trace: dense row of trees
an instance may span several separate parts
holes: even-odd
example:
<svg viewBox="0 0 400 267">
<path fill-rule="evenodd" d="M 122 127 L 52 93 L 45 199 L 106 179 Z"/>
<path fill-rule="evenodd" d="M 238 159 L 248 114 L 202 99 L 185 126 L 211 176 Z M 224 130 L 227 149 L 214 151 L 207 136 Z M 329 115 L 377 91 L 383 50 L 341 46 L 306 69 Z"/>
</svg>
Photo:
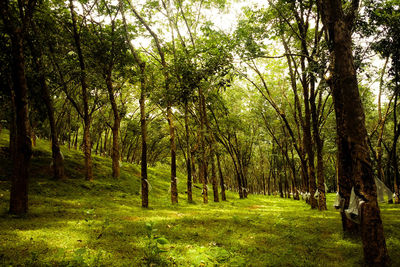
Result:
<svg viewBox="0 0 400 267">
<path fill-rule="evenodd" d="M 148 207 L 149 182 L 147 178 L 147 166 L 159 162 L 171 165 L 171 203 L 178 203 L 177 170 L 187 173 L 187 201 L 192 202 L 192 183 L 201 183 L 204 204 L 208 202 L 210 183 L 213 201 L 226 200 L 225 189 L 236 191 L 242 199 L 250 193 L 275 194 L 296 199 L 305 194 L 312 209 L 326 210 L 326 189 L 339 192 L 345 207 L 349 206 L 351 190 L 363 201 L 360 225 L 352 221 L 341 211 L 344 233 L 361 235 L 367 262 L 384 265 L 389 263 L 376 194 L 375 175 L 395 192 L 395 202 L 399 203 L 399 175 L 397 142 L 400 135 L 400 125 L 398 121 L 399 69 L 399 1 L 362 1 L 363 9 L 360 13 L 360 1 L 291 1 L 271 0 L 263 6 L 246 7 L 229 30 L 213 23 L 209 15 L 223 11 L 232 3 L 225 1 L 200 1 L 166 0 L 142 2 L 94 0 L 96 1 L 1 1 L 1 123 L 10 133 L 10 155 L 14 162 L 10 204 L 10 213 L 21 214 L 28 212 L 28 184 L 31 153 L 36 136 L 52 140 L 54 180 L 68 179 L 59 145 L 84 151 L 85 179 L 93 181 L 92 153 L 112 157 L 112 177 L 119 179 L 120 160 L 141 164 L 141 194 L 143 207 Z M 378 92 L 378 102 L 374 102 L 373 88 Z M 384 62 L 374 68 L 370 62 Z"/>
</svg>

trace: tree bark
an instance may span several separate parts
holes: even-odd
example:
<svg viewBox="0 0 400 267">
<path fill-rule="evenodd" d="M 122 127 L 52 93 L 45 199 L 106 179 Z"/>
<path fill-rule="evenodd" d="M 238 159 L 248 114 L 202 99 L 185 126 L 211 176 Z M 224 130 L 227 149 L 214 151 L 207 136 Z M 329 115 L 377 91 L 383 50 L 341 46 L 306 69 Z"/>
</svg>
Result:
<svg viewBox="0 0 400 267">
<path fill-rule="evenodd" d="M 319 192 L 317 202 L 318 200 L 318 210 L 327 210 L 326 203 L 326 199 L 325 184 L 324 177 L 323 154 L 323 142 L 321 139 L 319 128 L 318 118 L 316 104 L 316 100 L 315 85 L 314 76 L 309 83 L 311 84 L 310 91 L 310 101 L 312 121 L 313 134 L 314 138 L 317 155 L 317 188 Z"/>
<path fill-rule="evenodd" d="M 81 73 L 80 74 L 80 79 L 82 92 L 83 110 L 84 131 L 83 138 L 84 149 L 85 163 L 85 177 L 87 181 L 93 181 L 93 170 L 91 152 L 90 128 L 91 124 L 91 117 L 89 112 L 88 93 L 88 87 L 86 79 L 86 68 L 81 47 L 80 35 L 79 35 L 77 27 L 76 15 L 74 10 L 73 1 L 74 0 L 70 0 L 70 10 L 72 22 L 73 30 L 73 35 L 75 43 L 75 47 L 78 55 Z"/>
<path fill-rule="evenodd" d="M 32 145 L 30 137 L 29 113 L 28 104 L 28 89 L 25 70 L 24 45 L 24 35 L 35 5 L 35 1 L 29 2 L 25 7 L 22 2 L 18 2 L 18 7 L 21 13 L 21 18 L 14 17 L 17 12 L 5 1 L 0 1 L 0 10 L 3 24 L 11 40 L 11 51 L 12 55 L 10 64 L 12 68 L 11 74 L 12 86 L 14 99 L 13 103 L 15 112 L 15 139 L 12 139 L 10 145 L 15 145 L 13 154 L 13 173 L 10 194 L 10 206 L 9 213 L 17 215 L 22 215 L 28 213 L 28 189 L 30 161 L 32 153 Z"/>
<path fill-rule="evenodd" d="M 169 104 L 167 108 L 167 115 L 169 126 L 170 134 L 170 138 L 171 166 L 171 200 L 172 204 L 174 204 L 178 203 L 178 191 L 177 187 L 176 168 L 176 153 L 175 134 L 175 130 L 171 105 Z"/>
<path fill-rule="evenodd" d="M 114 95 L 114 88 L 112 83 L 111 74 L 111 69 L 107 70 L 106 78 L 106 82 L 109 98 L 112 108 L 113 112 L 114 120 L 112 128 L 112 151 L 111 155 L 112 161 L 112 174 L 113 178 L 119 178 L 120 174 L 120 167 L 119 162 L 120 158 L 119 139 L 120 121 L 121 121 L 118 109 Z"/>
<path fill-rule="evenodd" d="M 220 157 L 219 153 L 216 153 L 217 160 L 217 164 L 218 168 L 220 181 L 221 193 L 221 197 L 222 201 L 226 201 L 227 200 L 226 198 L 224 177 L 223 176 L 222 170 L 220 162 Z"/>
<path fill-rule="evenodd" d="M 199 105 L 200 127 L 200 149 L 201 153 L 200 170 L 200 181 L 201 181 L 203 185 L 203 189 L 202 193 L 203 197 L 203 203 L 208 203 L 208 197 L 207 176 L 207 169 L 206 152 L 205 135 L 204 133 L 206 129 L 205 128 L 205 118 L 203 117 L 207 116 L 204 113 L 205 109 L 204 105 L 205 105 L 204 97 L 201 86 L 200 86 L 198 90 L 199 92 Z"/>
<path fill-rule="evenodd" d="M 216 172 L 215 159 L 215 155 L 213 147 L 211 147 L 210 150 L 211 150 L 210 152 L 211 170 L 211 179 L 213 190 L 213 198 L 214 202 L 219 202 L 218 185 Z M 211 143 L 210 146 L 211 146 L 215 145 Z"/>
<path fill-rule="evenodd" d="M 379 208 L 367 141 L 367 133 L 365 125 L 365 117 L 358 89 L 358 85 L 352 52 L 352 46 L 351 29 L 359 2 L 356 0 L 351 2 L 350 11 L 345 16 L 341 0 L 319 0 L 318 5 L 324 25 L 327 29 L 331 52 L 331 63 L 333 67 L 331 85 L 337 119 L 344 124 L 337 126 L 339 145 L 338 150 L 341 157 L 339 158 L 342 172 L 339 176 L 339 190 L 343 191 L 343 186 L 351 187 L 353 184 L 355 192 L 364 202 L 361 209 L 361 235 L 363 246 L 365 263 L 374 266 L 387 266 L 391 262 L 387 250 Z M 344 166 L 349 172 L 343 173 Z M 347 179 L 346 174 L 350 176 Z"/>
<path fill-rule="evenodd" d="M 143 62 L 140 68 L 141 68 L 141 84 L 140 105 L 141 127 L 141 142 L 142 140 L 141 149 L 141 185 L 142 203 L 142 207 L 148 208 L 148 199 L 149 185 L 147 173 L 147 125 L 146 121 L 145 100 L 145 83 L 144 74 L 145 66 Z"/>
<path fill-rule="evenodd" d="M 187 192 L 188 202 L 191 203 L 193 202 L 192 193 L 192 170 L 191 166 L 192 164 L 191 160 L 192 160 L 190 145 L 189 125 L 188 124 L 188 112 L 189 114 L 188 107 L 188 102 L 186 99 L 185 104 L 185 115 L 184 113 L 185 118 L 185 122 L 186 142 L 186 149 L 187 159 L 186 163 L 187 175 Z"/>
</svg>

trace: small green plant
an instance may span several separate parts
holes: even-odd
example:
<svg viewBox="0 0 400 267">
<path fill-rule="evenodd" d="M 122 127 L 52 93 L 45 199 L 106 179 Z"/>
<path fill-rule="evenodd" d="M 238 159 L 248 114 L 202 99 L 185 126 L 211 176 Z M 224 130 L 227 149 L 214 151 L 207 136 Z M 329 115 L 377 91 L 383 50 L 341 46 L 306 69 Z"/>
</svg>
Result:
<svg viewBox="0 0 400 267">
<path fill-rule="evenodd" d="M 147 238 L 146 243 L 146 245 L 144 253 L 145 255 L 144 260 L 147 266 L 154 266 L 152 265 L 164 266 L 168 265 L 167 261 L 160 255 L 168 251 L 165 249 L 165 245 L 169 243 L 167 239 L 164 237 L 156 235 L 157 230 L 159 229 L 154 228 L 154 223 L 146 223 L 145 225 Z"/>
</svg>

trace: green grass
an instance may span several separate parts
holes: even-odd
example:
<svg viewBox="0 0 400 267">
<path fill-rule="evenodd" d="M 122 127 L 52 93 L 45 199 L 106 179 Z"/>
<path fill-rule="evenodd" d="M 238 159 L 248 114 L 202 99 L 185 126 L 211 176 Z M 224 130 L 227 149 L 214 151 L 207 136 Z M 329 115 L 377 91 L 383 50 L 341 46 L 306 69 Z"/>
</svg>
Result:
<svg viewBox="0 0 400 267">
<path fill-rule="evenodd" d="M 160 166 L 149 169 L 150 193 L 150 209 L 140 208 L 140 195 L 139 166 L 123 163 L 120 180 L 111 179 L 111 161 L 94 155 L 94 183 L 85 182 L 83 172 L 83 157 L 81 153 L 63 148 L 68 179 L 61 182 L 51 181 L 49 143 L 39 139 L 32 159 L 29 204 L 29 214 L 23 218 L 16 218 L 7 214 L 10 185 L 8 181 L 10 163 L 6 158 L 7 135 L 4 131 L 0 136 L 0 224 L 0 266 L 139 266 L 143 265 L 190 266 L 358 266 L 363 264 L 361 240 L 342 239 L 340 216 L 332 207 L 334 194 L 328 194 L 328 212 L 312 211 L 305 202 L 282 198 L 250 195 L 247 200 L 239 200 L 236 194 L 228 192 L 228 202 L 201 204 L 201 190 L 194 188 L 195 204 L 188 204 L 184 193 L 179 194 L 179 205 L 170 205 L 169 184 L 169 166 Z M 381 208 L 388 248 L 394 266 L 400 266 L 400 226 L 399 205 L 382 204 Z M 185 192 L 185 175 L 179 175 L 179 192 Z M 162 237 L 168 240 L 168 244 L 159 244 L 155 241 Z M 155 249 L 166 251 L 157 253 Z"/>
</svg>

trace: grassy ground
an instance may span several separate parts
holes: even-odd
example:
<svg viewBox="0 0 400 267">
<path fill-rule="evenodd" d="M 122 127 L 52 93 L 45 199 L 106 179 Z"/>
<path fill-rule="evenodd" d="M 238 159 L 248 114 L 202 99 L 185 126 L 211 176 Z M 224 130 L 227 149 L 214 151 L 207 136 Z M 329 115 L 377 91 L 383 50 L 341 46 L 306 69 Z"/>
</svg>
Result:
<svg viewBox="0 0 400 267">
<path fill-rule="evenodd" d="M 55 182 L 50 179 L 50 151 L 48 142 L 39 140 L 32 161 L 32 178 L 30 184 L 30 214 L 23 218 L 15 218 L 7 214 L 10 184 L 7 180 L 10 163 L 6 159 L 7 136 L 3 133 L 0 137 L 0 213 L 0 265 L 29 266 L 137 266 L 145 265 L 188 266 L 359 266 L 363 264 L 360 240 L 342 239 L 339 215 L 332 207 L 334 193 L 328 196 L 328 212 L 313 211 L 304 202 L 263 196 L 250 196 L 245 200 L 239 200 L 236 194 L 228 193 L 229 202 L 202 204 L 200 190 L 194 189 L 196 204 L 186 204 L 184 193 L 179 195 L 180 203 L 175 206 L 170 205 L 168 165 L 149 169 L 149 179 L 151 186 L 149 209 L 141 209 L 140 204 L 139 167 L 123 163 L 120 180 L 111 179 L 111 163 L 109 159 L 94 156 L 95 180 L 92 184 L 83 180 L 83 157 L 81 153 L 63 149 L 69 179 L 64 182 Z M 394 266 L 400 266 L 400 223 L 399 206 L 382 204 L 381 207 L 388 247 Z M 185 192 L 184 176 L 180 175 L 179 191 Z"/>
</svg>

